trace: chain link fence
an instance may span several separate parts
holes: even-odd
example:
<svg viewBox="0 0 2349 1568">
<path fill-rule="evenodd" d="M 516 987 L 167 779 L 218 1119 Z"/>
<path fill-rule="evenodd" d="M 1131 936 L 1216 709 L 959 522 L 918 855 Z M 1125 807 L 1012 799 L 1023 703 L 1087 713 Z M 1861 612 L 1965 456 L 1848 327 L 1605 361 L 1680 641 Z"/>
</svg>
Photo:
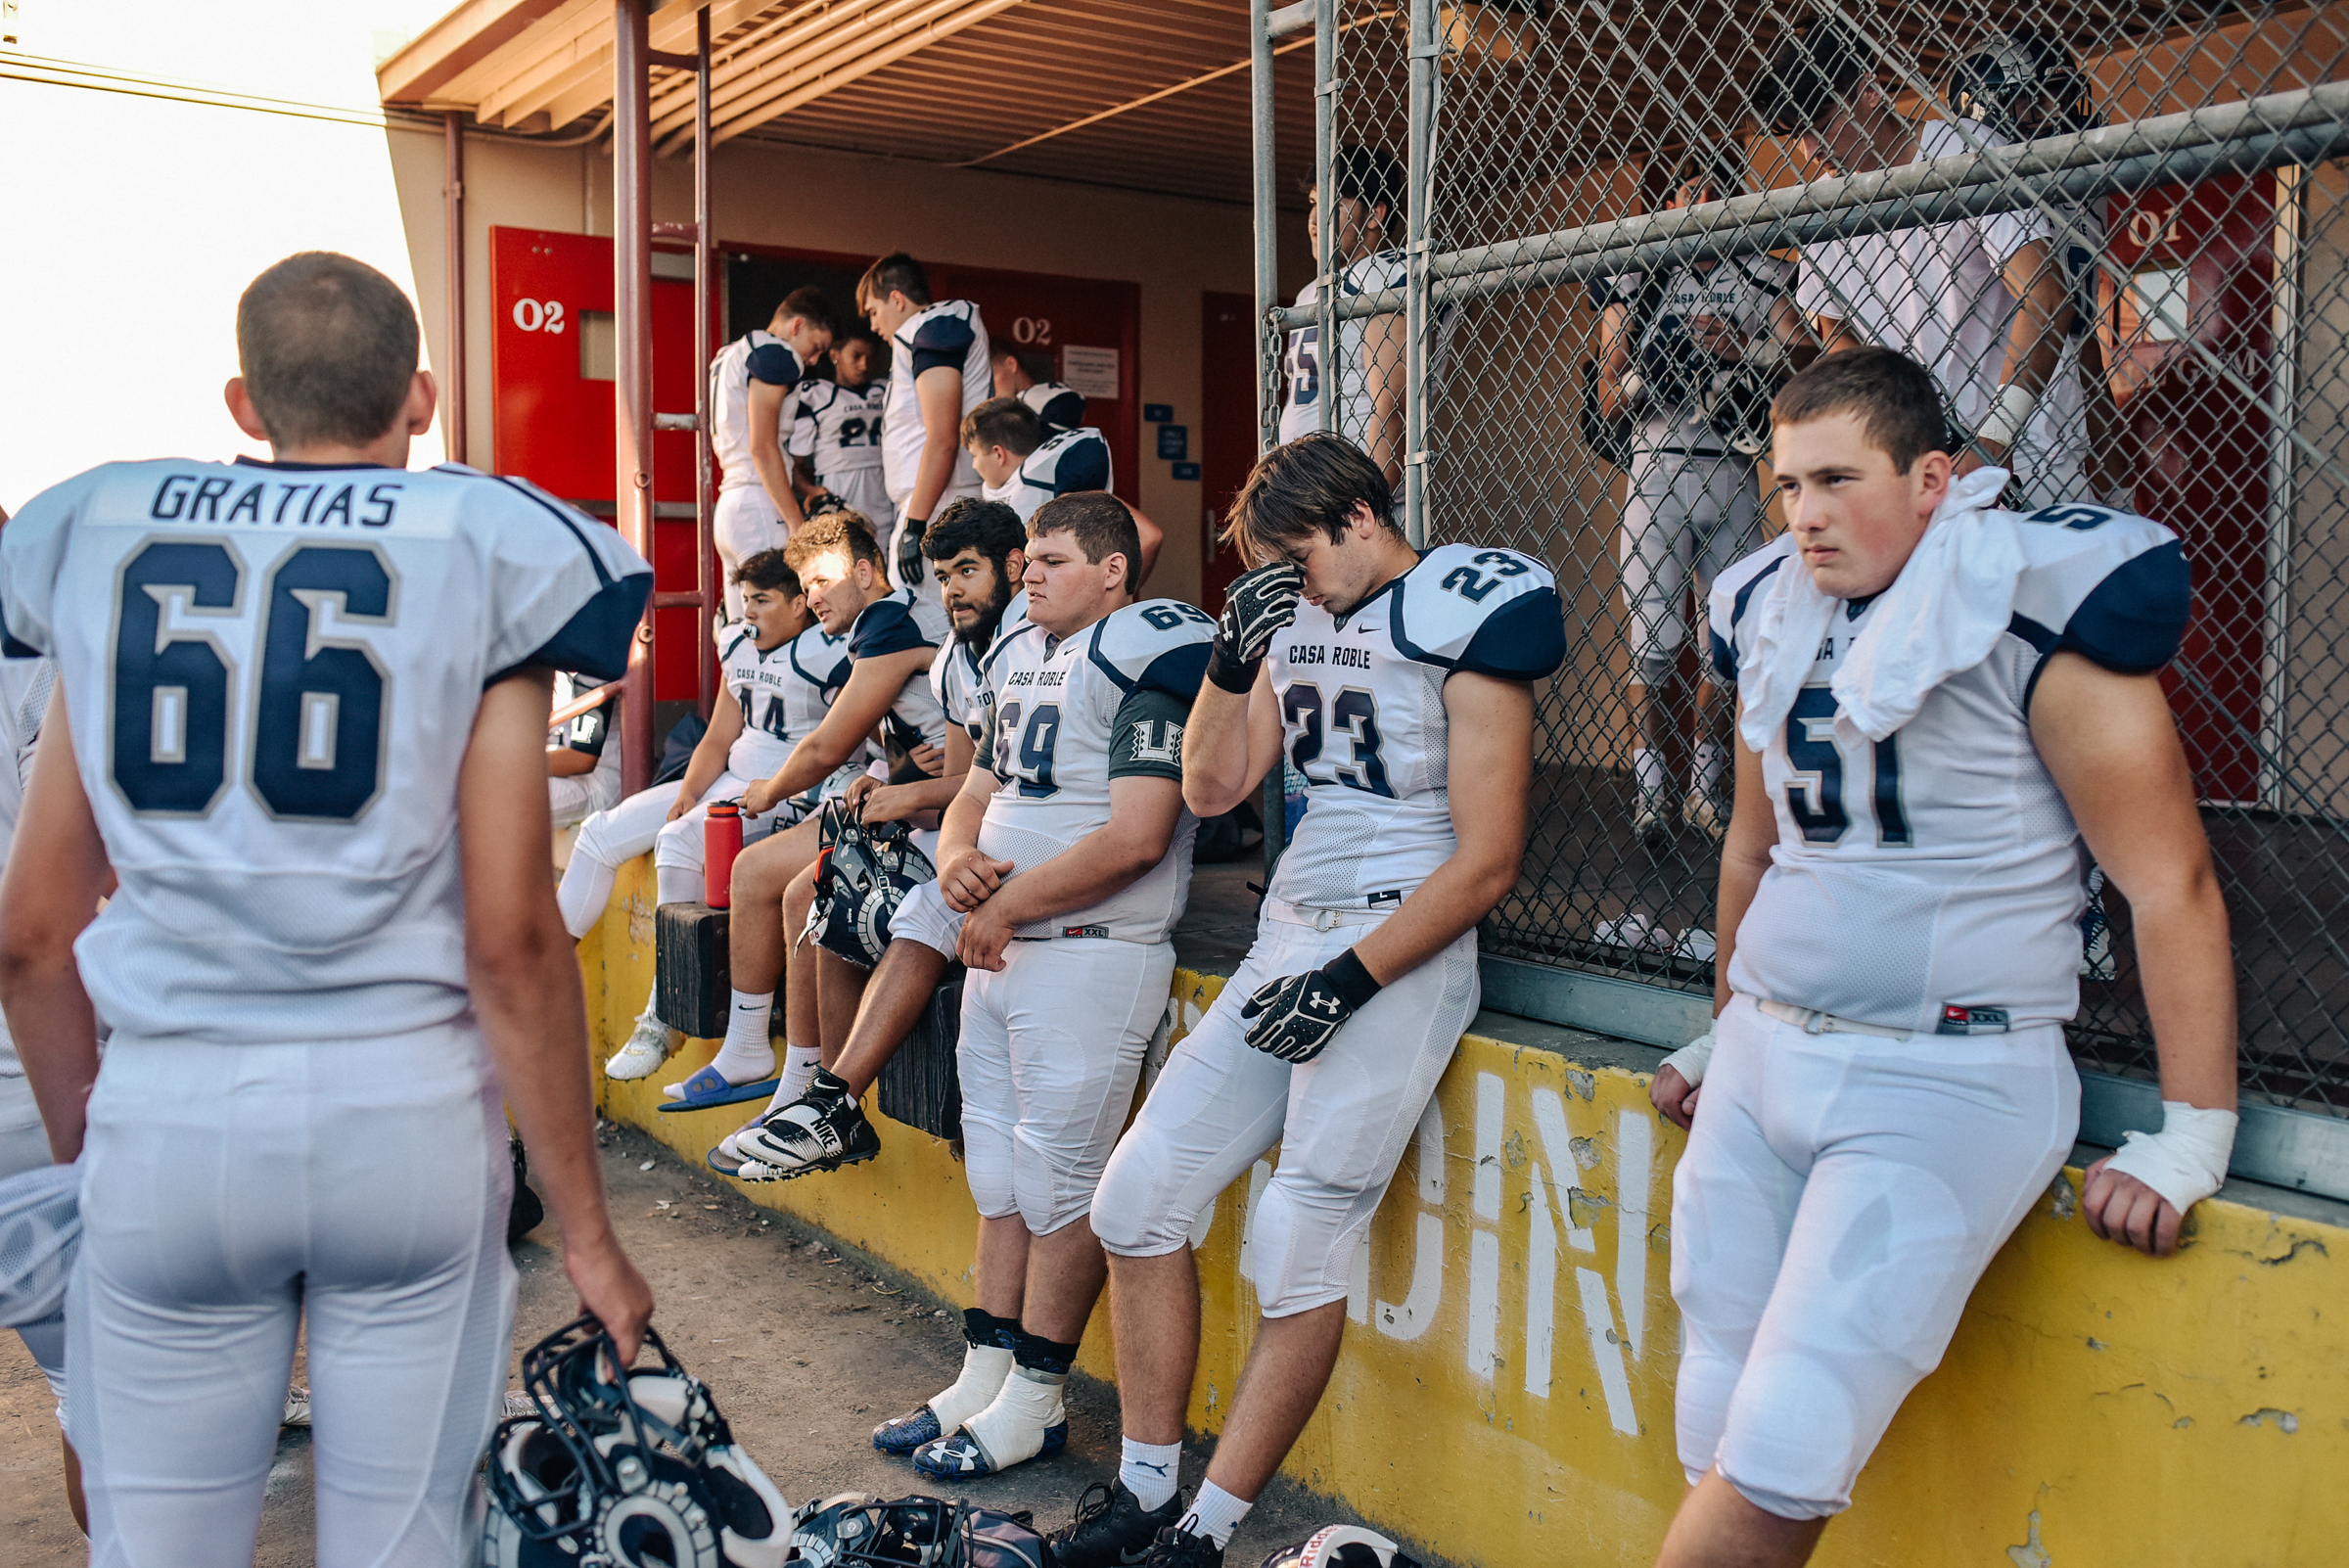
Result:
<svg viewBox="0 0 2349 1568">
<path fill-rule="evenodd" d="M 2142 512 L 2179 531 L 2195 573 L 2187 648 L 2166 678 L 2197 777 L 2239 954 L 2245 1093 L 2272 1103 L 2349 1115 L 2349 455 L 2341 434 L 2349 365 L 2349 7 L 1950 1 L 1929 5 L 1655 0 L 1635 9 L 1587 0 L 1320 0 L 1266 11 L 1268 33 L 1314 27 L 1313 288 L 1267 312 L 1267 439 L 1337 428 L 1388 463 L 1417 538 L 1507 543 L 1549 562 L 1566 600 L 1572 660 L 1540 702 L 1536 832 L 1519 889 L 1486 923 L 1487 952 L 1677 992 L 1709 992 L 1728 701 L 1700 677 L 1708 576 L 1776 532 L 1762 413 L 1782 377 L 1826 346 L 1889 343 L 1935 366 L 1957 427 L 2016 472 L 2007 504 L 2105 503 Z M 2090 917 L 2075 1048 L 2083 1066 L 2144 1079 L 2154 1064 L 2122 899 L 2106 889 Z M 1259 223 L 1280 191 L 1271 147 L 1258 147 Z M 1258 139 L 1270 140 L 1269 71 L 1259 72 Z"/>
</svg>

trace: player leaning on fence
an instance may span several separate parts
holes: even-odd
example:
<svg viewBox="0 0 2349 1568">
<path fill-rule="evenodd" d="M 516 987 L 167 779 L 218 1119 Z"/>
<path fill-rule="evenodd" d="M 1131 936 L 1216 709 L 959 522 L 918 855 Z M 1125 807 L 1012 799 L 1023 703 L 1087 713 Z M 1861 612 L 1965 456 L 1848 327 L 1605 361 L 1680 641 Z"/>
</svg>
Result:
<svg viewBox="0 0 2349 1568">
<path fill-rule="evenodd" d="M 1790 530 L 1723 575 L 1709 601 L 1716 671 L 1739 689 L 1735 800 L 1722 862 L 1716 1029 L 1659 1069 L 1651 1094 L 1663 1114 L 1693 1130 L 1675 1178 L 1672 1285 L 1686 1334 L 1677 1396 L 1678 1450 L 1692 1485 L 1659 1559 L 1670 1566 L 1803 1563 L 1911 1387 L 1940 1361 L 1975 1281 L 2060 1167 L 2077 1133 L 2079 1088 L 2061 1028 L 2077 1009 L 2082 841 L 2129 901 L 2162 1073 L 2164 1130 L 2091 1167 L 2082 1202 L 2093 1230 L 2155 1254 L 2172 1250 L 2184 1213 L 2223 1179 L 2234 1133 L 2235 1017 L 2227 923 L 2182 746 L 2157 673 L 2177 652 L 2188 606 L 2188 574 L 2175 534 L 2148 520 L 2080 503 L 2021 515 L 1992 509 L 2007 474 L 1991 468 L 1954 480 L 1939 392 L 1927 368 L 1887 348 L 1830 354 L 1790 381 L 1773 405 L 1773 458 Z"/>
</svg>

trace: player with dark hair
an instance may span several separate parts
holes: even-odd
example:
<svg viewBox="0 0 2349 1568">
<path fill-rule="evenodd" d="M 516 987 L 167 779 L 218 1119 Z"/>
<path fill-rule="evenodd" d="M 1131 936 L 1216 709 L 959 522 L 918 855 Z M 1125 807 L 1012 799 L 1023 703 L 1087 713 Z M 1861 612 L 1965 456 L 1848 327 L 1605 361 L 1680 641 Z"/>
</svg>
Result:
<svg viewBox="0 0 2349 1568">
<path fill-rule="evenodd" d="M 890 343 L 890 379 L 883 437 L 884 477 L 894 510 L 883 543 L 893 585 L 922 594 L 931 586 L 921 566 L 920 536 L 938 511 L 952 500 L 980 495 L 980 482 L 958 440 L 962 419 L 991 392 L 988 335 L 978 306 L 970 300 L 933 301 L 926 272 L 911 256 L 897 252 L 874 262 L 857 284 L 857 305 L 875 332 Z"/>
<path fill-rule="evenodd" d="M 1206 1016 L 1175 1048 L 1098 1184 L 1091 1221 L 1109 1256 L 1125 1457 L 1114 1483 L 1091 1494 L 1050 1545 L 1062 1568 L 1143 1562 L 1170 1568 L 1220 1564 L 1232 1532 L 1302 1432 L 1329 1380 L 1339 1346 L 1351 1261 L 1479 999 L 1475 924 L 1515 886 L 1528 827 L 1535 692 L 1564 659 L 1562 608 L 1549 573 L 1517 551 L 1450 543 L 1420 555 L 1390 520 L 1391 495 L 1381 467 L 1342 437 L 1313 434 L 1262 458 L 1230 511 L 1232 531 L 1254 568 L 1234 581 L 1183 739 L 1183 799 L 1203 818 L 1250 799 L 1267 772 L 1291 755 L 1307 774 L 1310 807 L 1271 879 L 1254 946 Z M 1188 1235 L 1200 1213 L 1277 1141 L 1280 1164 L 1254 1207 L 1255 1286 L 1263 1316 L 1202 1489 L 1186 1511 L 1174 1475 L 1199 1345 L 1198 1287 Z"/>
<path fill-rule="evenodd" d="M 1016 398 L 1033 410 L 1050 435 L 1083 427 L 1086 401 L 1075 389 L 1055 380 L 1049 351 L 1025 350 L 1008 344 L 998 344 L 993 346 L 991 367 L 993 395 Z"/>
<path fill-rule="evenodd" d="M 597 1169 L 581 980 L 547 879 L 548 807 L 542 753 L 553 668 L 619 677 L 653 577 L 614 531 L 527 484 L 457 467 L 403 469 L 436 405 L 412 308 L 392 281 L 348 256 L 307 252 L 262 272 L 240 300 L 229 412 L 271 461 L 109 463 L 41 493 L 0 534 L 1 650 L 52 658 L 58 679 L 0 899 L 0 998 L 59 1163 L 80 1160 L 80 1249 L 67 1308 L 70 1425 L 87 1480 L 93 1562 L 250 1565 L 298 1336 L 304 1340 L 314 1410 L 319 1560 L 454 1563 L 467 1557 L 476 1470 L 502 1404 L 516 1291 L 505 1244 L 512 1174 L 504 1104 L 561 1224 L 566 1271 L 627 1358 L 652 1313 L 651 1293 L 615 1239 Z M 95 1017 L 114 1032 L 100 1067 Z"/>
<path fill-rule="evenodd" d="M 725 621 L 740 621 L 742 610 L 731 573 L 754 553 L 780 547 L 803 519 L 790 462 L 782 445 L 792 414 L 788 401 L 816 359 L 829 349 L 838 327 L 834 312 L 820 291 L 810 285 L 794 291 L 777 306 L 767 331 L 753 331 L 722 348 L 710 365 L 711 439 L 722 475 L 712 516 L 713 534 L 726 587 Z"/>
<path fill-rule="evenodd" d="M 835 378 L 805 380 L 795 396 L 789 450 L 796 462 L 795 479 L 804 503 L 822 491 L 866 519 L 890 516 L 891 508 L 884 481 L 882 443 L 888 384 L 873 375 L 882 354 L 881 340 L 868 327 L 858 323 L 835 343 L 831 355 Z"/>
<path fill-rule="evenodd" d="M 557 894 L 567 928 L 579 939 L 603 917 L 622 864 L 649 850 L 655 854 L 656 904 L 698 903 L 705 899 L 705 822 L 712 804 L 742 800 L 753 786 L 788 764 L 800 745 L 819 728 L 850 674 L 851 658 L 846 637 L 827 631 L 810 613 L 803 587 L 783 549 L 751 556 L 734 574 L 746 620 L 726 628 L 720 650 L 720 690 L 708 725 L 679 781 L 653 786 L 581 823 Z M 860 774 L 870 751 L 861 747 L 804 791 L 741 817 L 746 848 L 796 825 Z M 679 1037 L 657 1013 L 660 983 L 657 971 L 630 1036 L 606 1063 L 606 1077 L 625 1081 L 648 1077 L 666 1063 Z M 772 1051 L 745 1042 L 724 1060 L 724 1089 L 707 1080 L 670 1085 L 671 1097 L 716 1102 L 744 1083 L 760 1083 L 773 1075 Z"/>
<path fill-rule="evenodd" d="M 884 741 L 891 782 L 910 783 L 934 776 L 939 763 L 924 757 L 947 744 L 949 727 L 926 675 L 949 625 L 938 601 L 889 586 L 883 576 L 881 550 L 862 520 L 845 512 L 812 519 L 785 550 L 826 633 L 846 641 L 848 671 L 823 718 L 770 776 L 754 782 L 742 795 L 744 814 L 764 811 L 855 762 L 877 730 Z M 727 1029 L 717 1056 L 708 1069 L 735 1087 L 764 1078 L 756 1069 L 767 1048 L 775 990 L 786 974 L 786 1059 L 775 1092 L 783 1104 L 799 1096 L 820 1060 L 813 943 L 789 944 L 805 926 L 805 905 L 790 924 L 783 899 L 797 878 L 812 865 L 819 849 L 819 822 L 811 819 L 747 849 L 735 860 L 728 930 L 732 994 Z"/>
<path fill-rule="evenodd" d="M 1335 376 L 1342 389 L 1334 429 L 1378 461 L 1393 492 L 1402 481 L 1406 365 L 1406 321 L 1399 311 L 1337 323 L 1339 352 L 1334 362 L 1321 348 L 1318 326 L 1291 329 L 1284 352 L 1285 393 L 1278 421 L 1278 438 L 1284 443 L 1322 429 L 1319 401 L 1324 376 Z M 1384 148 L 1347 143 L 1337 149 L 1334 162 L 1335 215 L 1320 212 L 1318 183 L 1309 184 L 1307 224 L 1311 253 L 1318 258 L 1322 223 L 1335 223 L 1331 261 L 1341 297 L 1401 289 L 1405 281 L 1405 254 L 1398 246 L 1405 214 L 1405 176 L 1402 161 Z M 1320 281 L 1315 278 L 1301 288 L 1294 304 L 1301 309 L 1319 300 Z"/>
<path fill-rule="evenodd" d="M 1653 852 L 1669 848 L 1678 818 L 1716 838 L 1722 821 L 1729 713 L 1706 686 L 1690 691 L 1680 673 L 1680 652 L 1688 628 L 1682 604 L 1692 583 L 1699 602 L 1720 571 L 1761 543 L 1757 465 L 1753 452 L 1736 450 L 1715 417 L 1721 393 L 1748 370 L 1779 375 L 1810 360 L 1818 346 L 1792 299 L 1794 264 L 1766 254 L 1681 263 L 1657 276 L 1632 271 L 1596 281 L 1589 292 L 1602 316 L 1596 394 L 1601 414 L 1634 416 L 1633 452 L 1619 546 L 1637 725 L 1633 761 L 1638 805 L 1635 830 Z M 1744 194 L 1749 182 L 1742 150 L 1730 145 L 1688 160 L 1679 170 L 1665 208 L 1677 210 Z M 1696 737 L 1684 789 L 1666 777 L 1672 739 L 1684 732 L 1693 707 Z"/>
<path fill-rule="evenodd" d="M 965 499 L 948 506 L 923 539 L 953 635 L 939 648 L 930 668 L 930 686 L 947 721 L 940 775 L 892 784 L 867 776 L 852 782 L 844 797 L 866 824 L 904 821 L 930 831 L 960 789 L 993 697 L 981 667 L 991 646 L 1027 624 L 1025 590 L 1016 591 L 1024 565 L 1025 530 L 1016 515 L 999 503 Z M 721 1173 L 754 1182 L 803 1174 L 797 1161 L 776 1165 L 745 1154 L 741 1141 L 759 1125 L 773 1122 L 782 1139 L 802 1113 L 788 1108 L 818 1096 L 826 1074 L 814 1071 L 818 1052 L 824 1070 L 858 1071 L 843 1058 L 844 1042 L 869 1032 L 865 1017 L 879 1009 L 873 1027 L 892 1031 L 854 1084 L 858 1096 L 923 1013 L 952 952 L 912 945 L 931 963 L 909 969 L 896 945 L 871 972 L 822 945 L 809 943 L 816 974 L 816 1048 L 796 1049 L 769 1106 L 712 1152 L 709 1163 Z M 808 867 L 785 894 L 785 913 L 811 902 L 813 867 Z M 865 1129 L 866 1152 L 840 1144 L 823 1170 L 868 1157 L 880 1147 Z M 908 895 L 936 897 L 933 884 Z M 768 1138 L 761 1146 L 770 1155 L 780 1145 Z M 867 976 L 884 982 L 868 993 Z"/>
<path fill-rule="evenodd" d="M 1000 395 L 979 405 L 964 419 L 959 435 L 965 450 L 984 483 L 984 498 L 1008 504 L 1023 522 L 1031 521 L 1040 507 L 1058 496 L 1111 488 L 1111 455 L 1106 438 L 1092 427 L 1050 433 L 1044 422 L 1021 399 Z M 1164 540 L 1163 530 L 1136 508 L 1128 506 L 1141 543 L 1135 584 L 1147 579 Z"/>
<path fill-rule="evenodd" d="M 2024 516 L 1996 509 L 2004 470 L 1954 478 L 1939 385 L 1927 367 L 1886 348 L 1829 354 L 1791 380 L 1775 401 L 1773 456 L 1789 531 L 1722 576 L 1709 598 L 1715 670 L 1740 694 L 1735 802 L 1723 852 L 1714 1030 L 1659 1067 L 1650 1097 L 1691 1138 L 1674 1179 L 1672 1288 L 1684 1325 L 1675 1425 L 1690 1486 L 1658 1559 L 1670 1568 L 1804 1563 L 1911 1389 L 1939 1362 L 1983 1269 L 2061 1168 L 2078 1131 L 2079 1084 L 2062 1032 L 2078 1005 L 2083 842 L 2129 900 L 2161 1072 L 2164 1127 L 2091 1167 L 2080 1203 L 2095 1232 L 2161 1256 L 2173 1250 L 2185 1214 L 2224 1180 L 2235 1123 L 2235 1008 L 2228 925 L 2183 748 L 2158 673 L 2179 649 L 2189 605 L 2188 571 L 2175 534 L 2144 519 L 2075 501 Z"/>
<path fill-rule="evenodd" d="M 2103 221 L 2093 206 L 2042 198 L 2020 209 L 1808 244 L 1802 248 L 1797 297 L 1828 349 L 1873 343 L 1909 353 L 1933 370 L 1954 420 L 1958 476 L 1994 463 L 2009 470 L 2036 505 L 2073 498 L 2087 489 L 2111 496 L 2134 482 L 2095 332 L 2095 259 L 2104 241 Z M 2003 147 L 2008 139 L 1991 125 L 1965 117 L 1909 119 L 1896 109 L 1899 84 L 1880 80 L 1881 63 L 1872 45 L 1832 19 L 1819 19 L 1787 36 L 1753 91 L 1757 110 L 1781 135 L 1797 137 L 1806 157 L 1838 174 L 1853 175 Z M 1965 102 L 1989 107 L 1988 70 L 1967 73 Z M 2018 102 L 2009 122 L 2037 112 Z"/>
</svg>

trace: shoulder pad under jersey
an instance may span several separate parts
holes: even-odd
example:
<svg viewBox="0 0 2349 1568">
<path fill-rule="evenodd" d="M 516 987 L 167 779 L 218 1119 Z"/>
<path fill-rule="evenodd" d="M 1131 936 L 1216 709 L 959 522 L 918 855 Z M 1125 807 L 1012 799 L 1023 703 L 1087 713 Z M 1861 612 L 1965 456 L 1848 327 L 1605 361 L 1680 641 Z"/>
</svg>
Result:
<svg viewBox="0 0 2349 1568">
<path fill-rule="evenodd" d="M 1087 659 L 1107 673 L 1124 693 L 1145 686 L 1171 691 L 1186 698 L 1196 697 L 1208 655 L 1218 623 L 1193 606 L 1173 599 L 1155 599 L 1122 607 L 1085 631 Z"/>
<path fill-rule="evenodd" d="M 1391 636 L 1397 650 L 1409 659 L 1449 670 L 1458 669 L 1514 679 L 1534 679 L 1550 673 L 1564 660 L 1563 614 L 1552 574 L 1534 557 L 1512 550 L 1457 542 L 1430 550 L 1396 587 L 1391 602 Z"/>
<path fill-rule="evenodd" d="M 2010 629 L 2049 652 L 2066 647 L 2122 673 L 2146 673 L 2166 666 L 2178 651 L 2190 609 L 2190 572 L 2177 535 L 2166 527 L 2140 516 L 2087 503 L 2064 503 L 2024 515 L 2000 513 L 2015 530 L 2028 563 L 2016 588 Z"/>
</svg>

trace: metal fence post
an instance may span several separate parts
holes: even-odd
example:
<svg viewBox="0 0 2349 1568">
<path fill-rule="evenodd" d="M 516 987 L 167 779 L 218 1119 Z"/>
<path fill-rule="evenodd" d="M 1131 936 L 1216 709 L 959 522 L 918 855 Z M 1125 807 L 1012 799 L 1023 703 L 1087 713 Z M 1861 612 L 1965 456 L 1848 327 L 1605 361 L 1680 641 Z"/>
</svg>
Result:
<svg viewBox="0 0 2349 1568">
<path fill-rule="evenodd" d="M 1335 146 L 1335 97 L 1342 84 L 1336 77 L 1336 32 L 1334 0 L 1314 0 L 1314 173 L 1317 213 L 1315 227 L 1317 409 L 1319 430 L 1329 432 L 1340 429 L 1338 409 L 1344 395 L 1343 373 L 1336 315 L 1338 256 L 1336 233 L 1338 221 L 1334 167 Z"/>
<path fill-rule="evenodd" d="M 1427 450 L 1428 352 L 1430 325 L 1427 266 L 1430 185 L 1432 180 L 1438 66 L 1441 53 L 1436 0 L 1410 0 L 1408 36 L 1409 50 L 1406 154 L 1406 352 L 1404 467 L 1406 534 L 1414 547 L 1424 547 L 1427 540 Z"/>
</svg>

